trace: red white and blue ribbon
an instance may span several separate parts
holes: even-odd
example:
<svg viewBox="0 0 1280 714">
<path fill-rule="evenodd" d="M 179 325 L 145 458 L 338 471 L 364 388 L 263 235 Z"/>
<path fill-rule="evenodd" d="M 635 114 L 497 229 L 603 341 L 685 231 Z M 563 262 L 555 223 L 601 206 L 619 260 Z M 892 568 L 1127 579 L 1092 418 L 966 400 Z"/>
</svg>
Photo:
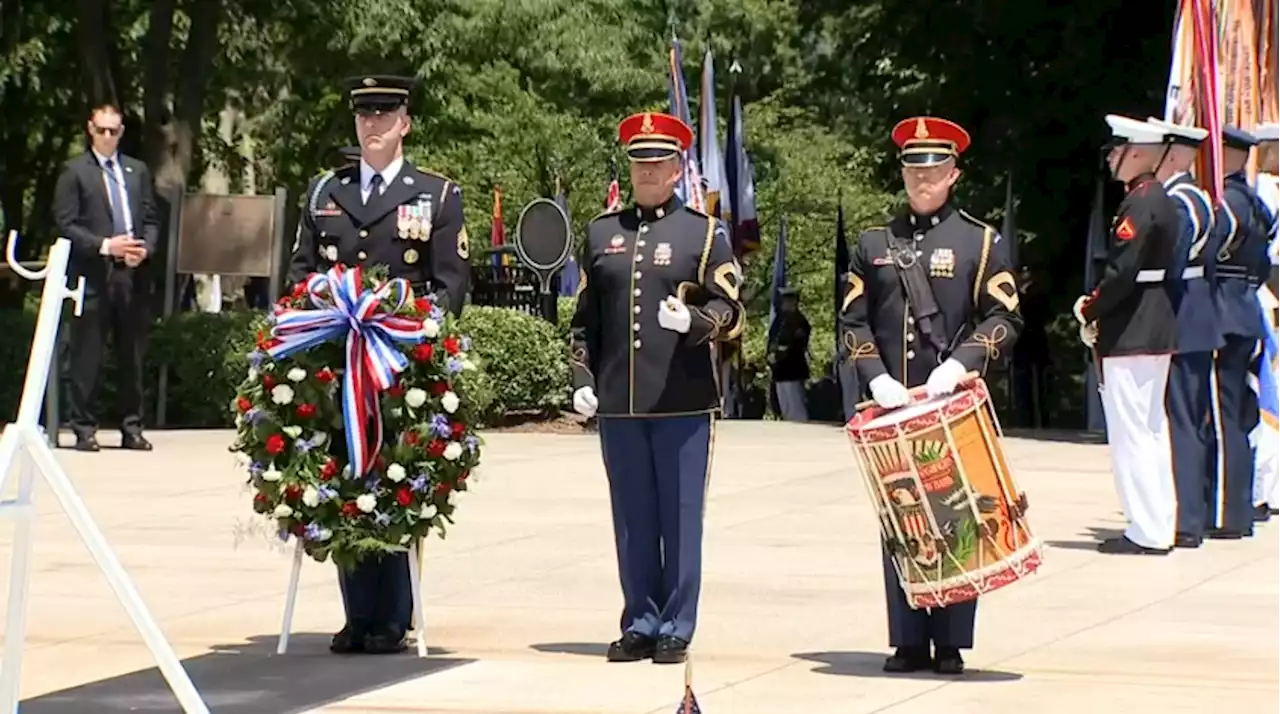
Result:
<svg viewBox="0 0 1280 714">
<path fill-rule="evenodd" d="M 271 334 L 278 342 L 266 351 L 272 359 L 279 359 L 308 350 L 320 344 L 346 339 L 346 358 L 342 394 L 342 411 L 352 477 L 363 477 L 373 465 L 381 448 L 383 432 L 378 394 L 392 386 L 409 362 L 397 345 L 422 343 L 424 338 L 421 319 L 393 314 L 409 300 L 412 290 L 404 279 L 392 279 L 373 290 L 365 289 L 360 267 L 346 268 L 338 265 L 323 274 L 313 273 L 306 281 L 306 291 L 315 310 L 284 309 L 276 315 Z"/>
</svg>

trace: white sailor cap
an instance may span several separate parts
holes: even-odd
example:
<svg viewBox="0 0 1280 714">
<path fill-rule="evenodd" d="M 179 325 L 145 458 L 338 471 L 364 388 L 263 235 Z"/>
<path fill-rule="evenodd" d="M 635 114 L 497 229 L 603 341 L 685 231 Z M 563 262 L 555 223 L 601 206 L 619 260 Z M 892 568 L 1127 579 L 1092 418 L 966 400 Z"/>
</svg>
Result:
<svg viewBox="0 0 1280 714">
<path fill-rule="evenodd" d="M 1166 133 L 1164 129 L 1147 122 L 1119 115 L 1107 115 L 1105 118 L 1112 131 L 1114 137 L 1130 144 L 1159 144 L 1163 143 Z"/>
<path fill-rule="evenodd" d="M 1257 126 L 1254 135 L 1259 142 L 1266 141 L 1280 141 L 1280 124 L 1274 123 L 1265 123 Z"/>
<path fill-rule="evenodd" d="M 1195 147 L 1199 146 L 1208 137 L 1208 129 L 1187 125 L 1181 125 L 1151 117 L 1146 121 L 1165 132 L 1167 137 L 1172 143 Z"/>
</svg>

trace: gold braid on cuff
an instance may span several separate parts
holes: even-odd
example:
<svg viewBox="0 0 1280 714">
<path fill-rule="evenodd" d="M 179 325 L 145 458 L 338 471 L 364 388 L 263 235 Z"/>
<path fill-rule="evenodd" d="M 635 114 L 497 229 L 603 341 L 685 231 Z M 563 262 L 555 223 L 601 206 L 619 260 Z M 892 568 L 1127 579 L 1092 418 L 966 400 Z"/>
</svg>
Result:
<svg viewBox="0 0 1280 714">
<path fill-rule="evenodd" d="M 970 340 L 966 344 L 974 345 L 982 347 L 984 351 L 984 358 L 982 374 L 985 374 L 991 362 L 999 360 L 1001 356 L 1000 345 L 1008 338 L 1008 328 L 1003 324 L 996 324 L 989 335 L 979 332 L 975 332 Z"/>
<path fill-rule="evenodd" d="M 846 331 L 842 336 L 842 342 L 848 355 L 847 360 L 854 361 L 861 359 L 874 358 L 879 358 L 878 349 L 874 341 L 869 341 L 859 342 L 854 331 Z"/>
</svg>

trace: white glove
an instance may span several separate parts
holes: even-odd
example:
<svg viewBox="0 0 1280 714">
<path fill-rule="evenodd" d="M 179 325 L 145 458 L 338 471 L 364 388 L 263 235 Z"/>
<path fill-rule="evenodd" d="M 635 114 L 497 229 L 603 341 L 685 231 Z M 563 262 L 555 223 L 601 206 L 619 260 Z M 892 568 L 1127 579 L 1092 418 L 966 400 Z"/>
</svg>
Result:
<svg viewBox="0 0 1280 714">
<path fill-rule="evenodd" d="M 887 374 L 883 374 L 871 380 L 869 387 L 873 400 L 882 407 L 888 409 L 895 409 L 907 405 L 911 400 L 909 390 L 902 384 Z"/>
<path fill-rule="evenodd" d="M 1079 333 L 1080 341 L 1088 347 L 1093 348 L 1096 344 L 1098 336 L 1098 330 L 1096 322 L 1094 323 L 1082 324 L 1079 329 Z"/>
<path fill-rule="evenodd" d="M 683 334 L 689 331 L 691 324 L 691 315 L 686 305 L 676 297 L 669 296 L 659 304 L 658 321 L 661 327 Z"/>
<path fill-rule="evenodd" d="M 931 398 L 954 392 L 960 380 L 965 375 L 967 370 L 963 364 L 953 358 L 947 360 L 937 367 L 933 369 L 926 383 L 926 393 Z"/>
<path fill-rule="evenodd" d="M 1073 305 L 1073 314 L 1077 320 L 1082 325 L 1086 324 L 1086 320 L 1083 314 L 1083 308 L 1090 296 L 1080 296 Z"/>
<path fill-rule="evenodd" d="M 573 397 L 573 407 L 575 411 L 584 416 L 589 418 L 595 415 L 598 407 L 598 401 L 596 396 L 592 387 L 582 387 L 575 391 Z"/>
</svg>

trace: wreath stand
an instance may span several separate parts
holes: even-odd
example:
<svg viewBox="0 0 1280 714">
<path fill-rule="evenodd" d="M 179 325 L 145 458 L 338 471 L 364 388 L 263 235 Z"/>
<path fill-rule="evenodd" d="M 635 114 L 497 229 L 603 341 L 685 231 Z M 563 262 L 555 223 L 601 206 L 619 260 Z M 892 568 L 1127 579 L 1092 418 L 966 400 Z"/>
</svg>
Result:
<svg viewBox="0 0 1280 714">
<path fill-rule="evenodd" d="M 0 663 L 0 713 L 17 713 L 21 668 L 25 639 L 32 548 L 32 527 L 36 512 L 32 502 L 35 471 L 39 474 L 53 493 L 145 642 L 182 709 L 189 714 L 208 714 L 208 709 L 109 544 L 57 460 L 39 425 L 41 402 L 48 383 L 50 367 L 54 362 L 63 299 L 72 299 L 76 316 L 81 315 L 85 285 L 82 277 L 74 290 L 65 287 L 71 246 L 67 238 L 58 238 L 51 248 L 46 266 L 37 272 L 22 267 L 16 259 L 17 231 L 9 232 L 5 257 L 11 269 L 26 280 L 45 280 L 16 422 L 6 425 L 0 438 L 0 493 L 8 483 L 11 469 L 18 467 L 18 492 L 16 498 L 0 501 L 0 516 L 15 519 L 3 653 Z"/>
<path fill-rule="evenodd" d="M 416 641 L 417 657 L 427 658 L 428 650 L 426 638 L 425 613 L 421 590 L 421 580 L 422 560 L 419 545 L 420 538 L 410 544 L 408 554 L 412 600 L 412 616 L 411 629 L 416 630 Z M 292 626 L 292 622 L 299 584 L 299 580 L 305 552 L 302 542 L 295 537 L 296 543 L 293 555 L 290 575 L 286 595 L 282 624 L 276 652 L 280 656 L 287 652 Z"/>
</svg>

